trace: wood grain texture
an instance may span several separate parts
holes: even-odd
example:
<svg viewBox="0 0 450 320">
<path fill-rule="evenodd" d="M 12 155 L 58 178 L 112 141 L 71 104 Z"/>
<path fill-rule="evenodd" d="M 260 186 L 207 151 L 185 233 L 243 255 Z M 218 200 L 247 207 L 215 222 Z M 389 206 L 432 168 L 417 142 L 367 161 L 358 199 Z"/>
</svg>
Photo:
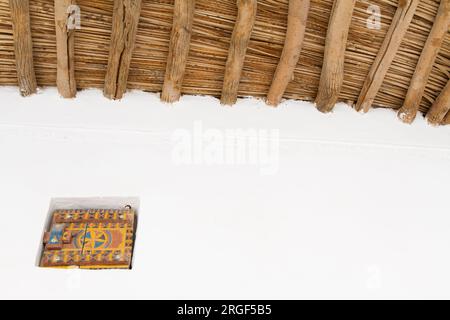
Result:
<svg viewBox="0 0 450 320">
<path fill-rule="evenodd" d="M 240 80 L 244 64 L 245 57 L 256 18 L 257 6 L 257 0 L 237 0 L 238 14 L 236 23 L 233 31 L 225 70 L 221 101 L 222 105 L 232 105 L 236 103 L 238 94 Z"/>
<path fill-rule="evenodd" d="M 349 30 L 356 0 L 335 0 L 332 11 L 327 33 L 324 58 L 318 93 L 315 102 L 318 110 L 322 112 L 330 112 L 334 107 L 337 102 L 342 87 L 344 76 L 344 70 L 345 54 Z"/>
<path fill-rule="evenodd" d="M 380 89 L 387 73 L 399 49 L 403 39 L 413 18 L 420 0 L 406 0 L 400 2 L 388 32 L 375 60 L 366 79 L 355 107 L 356 111 L 362 111 L 366 112 L 371 108 L 376 96 Z"/>
<path fill-rule="evenodd" d="M 444 120 L 446 116 L 450 109 L 450 79 L 446 86 L 438 97 L 433 104 L 426 116 L 429 124 L 434 125 L 440 125 Z"/>
<path fill-rule="evenodd" d="M 195 0 L 175 0 L 174 7 L 174 17 L 168 56 L 165 76 L 163 88 L 161 96 L 161 100 L 165 102 L 172 103 L 177 101 L 180 99 L 182 86 L 186 68 L 186 64 L 188 59 L 193 24 L 195 9 Z"/>
<path fill-rule="evenodd" d="M 408 124 L 412 123 L 416 117 L 422 99 L 435 61 L 450 26 L 450 0 L 441 0 L 440 6 L 431 31 L 426 42 L 419 60 L 404 102 L 403 105 L 398 112 L 399 119 Z"/>
<path fill-rule="evenodd" d="M 298 63 L 303 45 L 304 38 L 306 29 L 306 25 L 310 7 L 310 0 L 290 0 L 289 4 L 288 23 L 286 38 L 281 58 L 276 70 L 266 101 L 270 106 L 276 106 L 280 103 L 283 96 L 289 83 L 293 78 L 295 69 Z"/>
<path fill-rule="evenodd" d="M 75 71 L 75 56 L 74 52 L 75 48 L 75 30 L 68 30 L 68 19 L 70 6 L 76 5 L 76 0 L 55 0 L 55 21 L 56 35 L 57 57 L 57 87 L 60 95 L 65 98 L 72 98 L 76 96 L 77 86 L 76 88 Z"/>
<path fill-rule="evenodd" d="M 112 99 L 121 99 L 126 90 L 130 65 L 134 48 L 140 15 L 141 7 L 141 0 L 115 0 L 114 3 L 111 40 L 107 71 L 105 79 L 104 92 L 105 97 Z"/>
<path fill-rule="evenodd" d="M 26 96 L 33 94 L 37 91 L 37 84 L 34 67 L 33 56 L 33 44 L 31 35 L 29 1 L 27 0 L 9 0 L 13 30 L 15 61 L 16 66 L 18 83 L 21 95 Z"/>
<path fill-rule="evenodd" d="M 450 125 L 450 111 L 449 111 L 441 123 L 443 125 Z"/>
</svg>

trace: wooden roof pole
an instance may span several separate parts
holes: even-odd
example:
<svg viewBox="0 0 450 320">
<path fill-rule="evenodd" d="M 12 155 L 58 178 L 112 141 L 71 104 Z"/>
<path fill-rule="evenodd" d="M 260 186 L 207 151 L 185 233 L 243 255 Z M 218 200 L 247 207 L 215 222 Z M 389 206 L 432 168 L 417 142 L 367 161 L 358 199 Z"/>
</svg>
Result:
<svg viewBox="0 0 450 320">
<path fill-rule="evenodd" d="M 443 125 L 450 125 L 450 111 L 449 111 L 446 116 L 445 116 L 443 121 L 440 123 Z"/>
<path fill-rule="evenodd" d="M 399 2 L 399 6 L 393 19 L 389 30 L 365 81 L 355 108 L 358 111 L 362 111 L 367 112 L 371 107 L 390 67 L 412 20 L 420 0 L 406 0 Z"/>
<path fill-rule="evenodd" d="M 141 8 L 141 0 L 114 0 L 114 5 L 111 41 L 108 65 L 105 79 L 104 92 L 105 97 L 112 99 L 121 99 L 126 90 L 128 77 L 129 69 L 134 48 Z"/>
<path fill-rule="evenodd" d="M 34 67 L 33 56 L 33 45 L 31 36 L 31 32 L 29 10 L 29 0 L 9 0 L 13 30 L 14 44 L 15 59 L 19 89 L 22 96 L 27 96 L 37 92 L 37 84 Z"/>
<path fill-rule="evenodd" d="M 194 18 L 195 6 L 195 0 L 175 0 L 174 9 L 174 18 L 166 70 L 164 83 L 161 98 L 162 101 L 172 103 L 180 100 L 182 85 L 189 53 L 191 36 Z"/>
<path fill-rule="evenodd" d="M 69 30 L 68 25 L 68 18 L 69 14 L 68 10 L 70 6 L 76 4 L 76 0 L 55 0 L 54 4 L 55 8 L 55 21 L 56 35 L 57 57 L 57 87 L 61 96 L 65 98 L 72 98 L 76 96 L 76 91 L 77 91 L 75 78 L 74 47 L 75 42 L 74 41 L 75 30 Z"/>
<path fill-rule="evenodd" d="M 232 105 L 236 103 L 241 75 L 248 45 L 256 18 L 257 6 L 257 0 L 237 0 L 238 12 L 237 20 L 234 29 L 231 39 L 231 42 L 226 65 L 221 101 L 222 105 Z"/>
<path fill-rule="evenodd" d="M 438 97 L 433 104 L 431 108 L 428 112 L 426 116 L 429 124 L 434 125 L 439 125 L 443 122 L 446 115 L 450 109 L 450 79 L 446 86 Z"/>
<path fill-rule="evenodd" d="M 272 106 L 277 106 L 280 102 L 289 83 L 293 78 L 295 68 L 299 60 L 303 44 L 310 4 L 310 0 L 290 0 L 289 5 L 288 24 L 284 48 L 268 94 L 266 102 Z"/>
<path fill-rule="evenodd" d="M 438 54 L 450 25 L 450 0 L 441 0 L 440 6 L 432 29 L 426 42 L 418 63 L 402 108 L 398 112 L 398 116 L 404 123 L 412 123 L 416 116 L 430 75 L 436 58 Z"/>
<path fill-rule="evenodd" d="M 342 87 L 344 75 L 344 66 L 345 54 L 349 30 L 356 0 L 335 0 L 331 14 L 326 41 L 323 65 L 317 97 L 315 102 L 318 110 L 322 112 L 330 112 L 334 107 L 338 99 Z"/>
</svg>

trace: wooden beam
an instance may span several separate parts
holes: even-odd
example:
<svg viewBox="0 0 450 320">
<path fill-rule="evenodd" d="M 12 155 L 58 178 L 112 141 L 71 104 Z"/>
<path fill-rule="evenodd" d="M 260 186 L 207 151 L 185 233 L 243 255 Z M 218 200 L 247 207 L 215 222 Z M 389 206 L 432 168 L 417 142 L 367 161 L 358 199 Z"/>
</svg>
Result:
<svg viewBox="0 0 450 320">
<path fill-rule="evenodd" d="M 13 30 L 14 44 L 15 59 L 19 89 L 22 96 L 27 96 L 37 92 L 37 83 L 34 69 L 33 54 L 33 45 L 31 36 L 31 32 L 29 10 L 29 0 L 9 0 Z"/>
<path fill-rule="evenodd" d="M 225 71 L 223 88 L 222 92 L 221 103 L 225 105 L 232 105 L 236 103 L 241 75 L 248 45 L 256 18 L 257 6 L 257 0 L 237 0 L 238 12 L 237 20 L 233 32 Z"/>
<path fill-rule="evenodd" d="M 414 16 L 416 9 L 421 0 L 407 0 L 399 2 L 399 6 L 393 19 L 389 30 L 367 77 L 364 84 L 358 100 L 355 107 L 356 111 L 362 111 L 367 112 L 371 107 L 390 67 L 396 55 L 402 41 Z"/>
<path fill-rule="evenodd" d="M 450 26 L 450 0 L 441 0 L 440 6 L 431 31 L 425 45 L 419 60 L 403 105 L 398 112 L 398 116 L 404 123 L 412 123 L 416 116 L 430 75 L 436 58 Z"/>
<path fill-rule="evenodd" d="M 318 93 L 315 102 L 318 110 L 322 112 L 330 112 L 334 107 L 337 102 L 342 87 L 344 75 L 344 67 L 346 46 L 354 8 L 356 0 L 335 0 L 333 6 L 327 34 L 323 64 Z"/>
<path fill-rule="evenodd" d="M 268 94 L 266 102 L 272 106 L 277 106 L 280 102 L 290 81 L 293 79 L 295 67 L 297 66 L 300 56 L 303 44 L 310 4 L 310 0 L 290 0 L 289 5 L 288 24 L 285 42 L 283 52 L 273 79 L 271 87 Z"/>
<path fill-rule="evenodd" d="M 190 43 L 194 18 L 195 8 L 195 0 L 175 0 L 174 7 L 174 17 L 168 56 L 164 83 L 161 98 L 162 101 L 170 103 L 176 102 L 180 99 L 182 86 L 190 47 Z"/>
<path fill-rule="evenodd" d="M 427 114 L 427 118 L 428 122 L 432 125 L 439 125 L 443 122 L 445 117 L 450 109 L 450 79 L 446 86 L 443 90 L 439 96 L 435 101 L 430 109 Z"/>
<path fill-rule="evenodd" d="M 76 96 L 75 66 L 74 59 L 75 30 L 69 30 L 68 25 L 68 19 L 70 6 L 77 4 L 75 0 L 55 0 L 54 4 L 55 8 L 55 22 L 56 34 L 57 56 L 57 87 L 61 96 L 65 98 L 72 98 Z"/>
<path fill-rule="evenodd" d="M 112 32 L 108 66 L 105 79 L 104 96 L 110 99 L 121 99 L 126 90 L 130 64 L 134 48 L 141 8 L 141 0 L 114 0 L 114 8 L 112 26 Z"/>
<path fill-rule="evenodd" d="M 444 125 L 450 125 L 450 110 L 445 117 L 444 118 L 444 119 L 441 124 Z"/>
</svg>

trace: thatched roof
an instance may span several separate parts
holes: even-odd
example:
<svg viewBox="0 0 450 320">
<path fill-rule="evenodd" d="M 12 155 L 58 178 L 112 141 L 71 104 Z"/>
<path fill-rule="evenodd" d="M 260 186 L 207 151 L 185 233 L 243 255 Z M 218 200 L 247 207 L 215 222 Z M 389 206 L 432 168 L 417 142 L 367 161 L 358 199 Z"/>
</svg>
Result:
<svg viewBox="0 0 450 320">
<path fill-rule="evenodd" d="M 237 15 L 236 0 L 196 0 L 195 11 L 189 54 L 182 89 L 183 94 L 221 95 L 230 41 Z M 352 103 L 356 102 L 368 73 L 385 39 L 398 5 L 397 0 L 361 0 L 356 2 L 350 27 L 345 58 L 344 81 L 338 100 Z M 258 0 L 256 20 L 246 54 L 239 90 L 239 96 L 265 97 L 268 92 L 283 49 L 286 34 L 289 0 Z M 128 88 L 161 92 L 164 80 L 173 20 L 174 0 L 143 0 L 136 39 L 128 77 Z M 109 56 L 114 0 L 76 0 L 81 9 L 82 29 L 75 32 L 75 77 L 78 89 L 95 87 L 103 89 Z M 400 108 L 405 98 L 422 51 L 432 28 L 440 4 L 440 0 L 421 0 L 413 19 L 375 99 L 373 107 Z M 294 77 L 285 91 L 284 98 L 313 101 L 317 96 L 324 55 L 324 48 L 333 0 L 311 0 L 304 42 L 299 61 L 294 73 Z M 57 59 L 54 12 L 54 0 L 29 0 L 35 72 L 38 86 L 56 86 L 56 63 Z M 0 85 L 17 85 L 12 24 L 8 0 L 0 0 Z M 450 75 L 450 34 L 447 32 L 432 69 L 420 107 L 420 111 L 426 113 L 448 82 Z M 367 10 L 369 5 L 379 5 L 382 16 L 380 30 L 366 28 L 366 23 L 370 14 Z"/>
</svg>

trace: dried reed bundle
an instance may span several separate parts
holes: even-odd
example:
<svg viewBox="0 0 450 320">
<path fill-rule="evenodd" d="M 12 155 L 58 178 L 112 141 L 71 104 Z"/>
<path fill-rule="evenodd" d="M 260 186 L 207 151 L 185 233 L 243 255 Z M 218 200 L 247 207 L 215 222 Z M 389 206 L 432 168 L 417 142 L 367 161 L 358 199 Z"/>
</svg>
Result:
<svg viewBox="0 0 450 320">
<path fill-rule="evenodd" d="M 197 0 L 191 45 L 182 91 L 185 94 L 205 94 L 220 97 L 230 41 L 237 14 L 236 0 Z M 339 100 L 354 103 L 358 97 L 365 79 L 386 35 L 398 4 L 398 0 L 362 0 L 357 1 L 350 30 L 345 59 L 344 85 Z M 257 18 L 247 52 L 239 92 L 240 96 L 266 97 L 282 51 L 287 27 L 288 0 L 258 0 Z M 143 0 L 140 20 L 135 49 L 129 72 L 128 88 L 148 90 L 154 92 L 161 91 L 165 73 L 173 16 L 173 0 Z M 108 58 L 113 6 L 113 0 L 77 0 L 81 9 L 82 29 L 77 31 L 75 48 L 77 88 L 103 88 Z M 402 105 L 418 60 L 432 25 L 439 6 L 439 0 L 422 0 L 408 31 L 374 102 L 374 106 L 398 109 Z M 311 0 L 310 10 L 303 47 L 299 62 L 294 74 L 294 80 L 289 84 L 284 97 L 312 101 L 316 97 L 322 65 L 325 39 L 333 0 Z M 37 81 L 40 86 L 56 86 L 56 53 L 53 0 L 30 0 L 31 20 Z M 0 85 L 17 85 L 14 61 L 13 42 L 8 0 L 0 0 Z M 420 109 L 425 113 L 445 86 L 450 76 L 450 35 L 448 33 L 434 66 Z M 366 24 L 370 14 L 367 10 L 370 4 L 379 6 L 382 14 L 380 30 L 369 29 Z"/>
</svg>

